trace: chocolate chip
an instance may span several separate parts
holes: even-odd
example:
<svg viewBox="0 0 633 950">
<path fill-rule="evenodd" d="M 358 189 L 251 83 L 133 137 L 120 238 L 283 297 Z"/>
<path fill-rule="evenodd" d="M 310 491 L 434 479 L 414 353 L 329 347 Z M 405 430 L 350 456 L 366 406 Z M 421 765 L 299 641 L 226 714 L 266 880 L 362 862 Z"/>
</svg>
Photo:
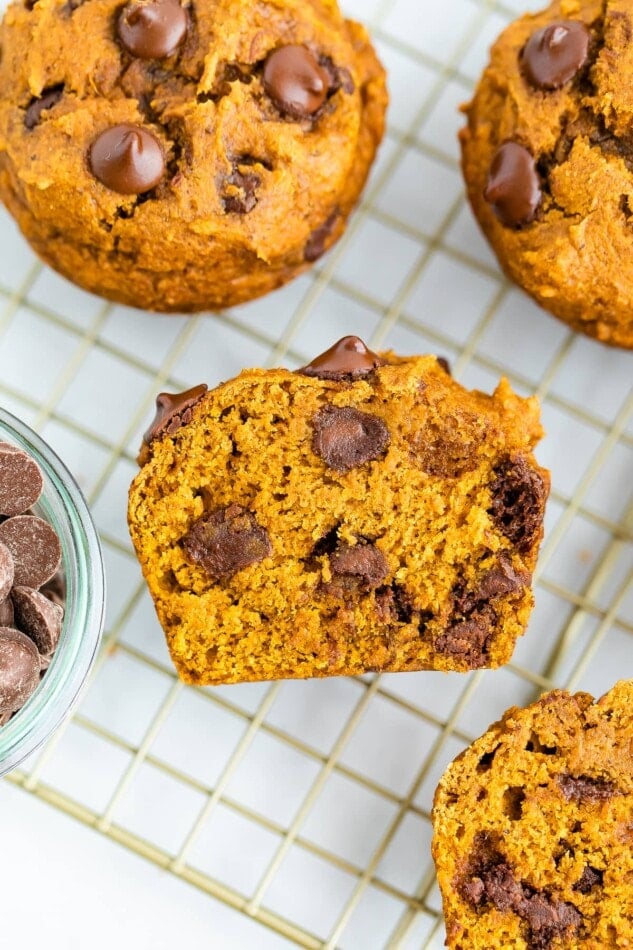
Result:
<svg viewBox="0 0 633 950">
<path fill-rule="evenodd" d="M 34 643 L 26 635 L 15 629 L 4 627 L 0 629 L 0 714 L 11 714 L 20 709 L 39 685 L 40 679 L 40 656 Z"/>
<path fill-rule="evenodd" d="M 172 55 L 182 42 L 186 34 L 188 25 L 187 13 L 177 0 L 151 0 L 151 2 L 137 2 L 133 0 L 122 9 L 117 22 L 117 33 L 122 44 L 132 55 L 141 59 L 160 59 Z"/>
<path fill-rule="evenodd" d="M 498 558 L 497 565 L 486 572 L 481 579 L 475 598 L 480 603 L 523 590 L 530 583 L 531 577 L 527 572 L 519 572 L 514 569 L 511 561 L 507 554 L 502 551 Z"/>
<path fill-rule="evenodd" d="M 264 89 L 281 113 L 300 119 L 307 118 L 314 115 L 321 108 L 327 97 L 329 86 L 327 71 L 320 65 L 312 53 L 304 45 L 290 44 L 276 49 L 269 54 L 264 65 L 263 78 Z"/>
<path fill-rule="evenodd" d="M 444 357 L 438 356 L 436 358 L 438 363 L 447 375 L 452 376 L 451 367 L 449 361 Z"/>
<path fill-rule="evenodd" d="M 66 600 L 66 584 L 65 577 L 62 571 L 58 571 L 51 580 L 41 587 L 41 593 L 54 603 L 64 608 Z"/>
<path fill-rule="evenodd" d="M 368 349 L 365 343 L 357 336 L 347 336 L 342 338 L 330 348 L 315 358 L 307 365 L 301 368 L 297 372 L 307 376 L 336 381 L 352 381 L 370 373 L 379 367 L 385 365 L 385 360 L 377 354 Z"/>
<path fill-rule="evenodd" d="M 24 513 L 38 501 L 43 489 L 43 480 L 41 471 L 36 461 L 24 452 L 13 448 L 5 449 L 0 446 L 0 515 L 11 516 Z"/>
<path fill-rule="evenodd" d="M 518 227 L 528 224 L 534 220 L 542 196 L 540 180 L 534 158 L 527 149 L 515 142 L 509 141 L 501 145 L 493 157 L 484 194 L 486 201 L 491 204 L 501 223 L 509 227 Z"/>
<path fill-rule="evenodd" d="M 389 574 L 389 564 L 383 553 L 374 545 L 370 543 L 359 543 L 355 545 L 342 545 L 331 555 L 329 560 L 331 572 L 334 577 L 344 577 L 349 578 L 359 585 L 368 588 L 374 588 L 379 586 Z"/>
<path fill-rule="evenodd" d="M 239 160 L 235 163 L 233 173 L 225 179 L 224 184 L 223 202 L 224 210 L 228 213 L 246 214 L 253 210 L 257 204 L 257 189 L 262 185 L 262 180 L 259 174 L 247 170 L 249 162 Z"/>
<path fill-rule="evenodd" d="M 590 893 L 594 886 L 602 886 L 603 882 L 603 872 L 590 866 L 586 866 L 583 870 L 582 874 L 580 878 L 573 887 L 573 890 L 585 895 Z"/>
<path fill-rule="evenodd" d="M 236 503 L 226 508 L 217 510 L 205 516 L 195 523 L 183 540 L 183 547 L 190 560 L 199 565 L 213 578 L 227 578 L 241 570 L 271 555 L 272 548 L 267 530 L 258 524 L 254 514 Z"/>
<path fill-rule="evenodd" d="M 583 23 L 576 21 L 557 21 L 533 33 L 526 44 L 521 55 L 521 64 L 525 77 L 532 86 L 538 89 L 552 90 L 560 88 L 569 81 L 580 71 L 587 61 L 590 38 L 589 31 Z"/>
<path fill-rule="evenodd" d="M 407 624 L 412 622 L 415 608 L 413 600 L 407 589 L 393 581 L 389 586 L 383 587 L 376 591 L 375 601 L 378 618 L 382 623 L 390 623 L 397 622 Z"/>
<path fill-rule="evenodd" d="M 561 774 L 557 778 L 560 789 L 567 801 L 573 801 L 583 804 L 595 804 L 609 800 L 616 794 L 616 789 L 612 782 L 599 777 L 595 778 L 590 776 L 574 776 L 567 774 Z"/>
<path fill-rule="evenodd" d="M 95 139 L 90 147 L 89 156 L 89 165 L 94 176 L 108 188 L 121 194 L 139 194 L 149 191 L 161 181 L 165 172 L 165 160 L 162 148 L 155 136 L 139 126 L 125 123 L 108 128 Z"/>
<path fill-rule="evenodd" d="M 499 529 L 521 554 L 528 552 L 541 535 L 546 500 L 548 493 L 548 488 L 539 472 L 533 469 L 523 455 L 504 460 L 494 471 L 494 479 L 490 487 L 493 502 L 488 512 L 496 523 Z"/>
<path fill-rule="evenodd" d="M 156 397 L 156 411 L 155 418 L 143 437 L 144 442 L 149 445 L 155 440 L 173 434 L 182 426 L 188 424 L 191 420 L 193 408 L 197 405 L 206 393 L 208 388 L 205 384 L 201 384 L 184 392 L 175 394 L 161 393 Z"/>
<path fill-rule="evenodd" d="M 64 91 L 64 85 L 61 84 L 45 90 L 39 97 L 34 97 L 29 104 L 25 112 L 24 123 L 26 129 L 31 130 L 38 125 L 42 117 L 42 113 L 53 108 L 62 98 Z"/>
<path fill-rule="evenodd" d="M 11 627 L 15 626 L 13 603 L 10 597 L 6 597 L 3 601 L 0 601 L 0 627 Z"/>
<path fill-rule="evenodd" d="M 24 586 L 37 589 L 50 580 L 60 567 L 61 559 L 61 544 L 55 531 L 48 523 L 37 517 L 28 515 L 21 515 L 9 519 L 0 524 L 0 540 L 11 552 L 15 566 L 14 583 L 18 586 Z"/>
<path fill-rule="evenodd" d="M 387 449 L 390 439 L 387 427 L 381 418 L 360 411 L 352 407 L 339 407 L 328 405 L 318 411 L 313 420 L 314 433 L 312 443 L 313 451 L 324 461 L 327 466 L 337 471 L 346 471 L 380 457 Z"/>
<path fill-rule="evenodd" d="M 526 921 L 529 929 L 527 942 L 529 950 L 548 950 L 555 939 L 577 930 L 582 922 L 582 917 L 573 905 L 562 901 L 554 901 L 546 894 L 539 892 L 526 898 L 516 910 L 520 917 Z"/>
<path fill-rule="evenodd" d="M 57 605 L 40 592 L 27 587 L 15 586 L 10 594 L 13 602 L 17 627 L 34 641 L 40 653 L 44 655 L 49 655 L 56 649 L 61 631 L 64 612 L 61 606 Z"/>
<path fill-rule="evenodd" d="M 334 226 L 340 215 L 338 207 L 326 220 L 323 224 L 312 232 L 304 248 L 304 260 L 311 263 L 319 259 L 325 252 L 329 246 L 328 240 L 333 232 Z"/>
<path fill-rule="evenodd" d="M 470 669 L 475 669 L 485 665 L 489 642 L 493 635 L 497 620 L 497 614 L 489 604 L 475 610 L 468 619 L 455 621 L 449 625 L 443 633 L 438 636 L 435 642 L 435 651 L 445 656 L 457 657 L 464 660 Z"/>
<path fill-rule="evenodd" d="M 13 585 L 14 577 L 14 565 L 13 558 L 10 551 L 4 544 L 0 543 L 0 604 L 7 598 Z M 0 619 L 0 626 L 11 625 L 2 623 Z"/>
</svg>

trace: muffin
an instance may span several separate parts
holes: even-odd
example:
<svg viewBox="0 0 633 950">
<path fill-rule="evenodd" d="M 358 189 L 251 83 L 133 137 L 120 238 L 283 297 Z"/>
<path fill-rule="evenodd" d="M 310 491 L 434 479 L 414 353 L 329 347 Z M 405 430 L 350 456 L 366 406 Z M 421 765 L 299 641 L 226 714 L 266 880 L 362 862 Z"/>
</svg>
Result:
<svg viewBox="0 0 633 950">
<path fill-rule="evenodd" d="M 547 950 L 557 948 L 604 950 L 633 945 L 633 682 L 621 682 L 596 703 L 587 693 L 551 692 L 526 709 L 514 708 L 452 763 L 440 783 L 435 796 L 433 853 L 444 904 L 448 947 L 452 950 Z"/>
<path fill-rule="evenodd" d="M 383 132 L 386 103 L 385 75 L 363 27 L 342 17 L 334 0 L 287 0 L 283 3 L 227 0 L 131 0 L 126 5 L 114 0 L 26 0 L 9 6 L 0 31 L 0 196 L 35 250 L 47 263 L 86 289 L 125 304 L 158 311 L 193 311 L 231 306 L 266 293 L 302 272 L 338 239 L 361 192 Z"/>
<path fill-rule="evenodd" d="M 204 684 L 425 669 L 465 671 L 507 663 L 532 609 L 531 577 L 541 537 L 549 479 L 531 453 L 541 434 L 536 400 L 518 398 L 503 379 L 493 396 L 462 389 L 436 357 L 371 353 L 357 337 L 347 337 L 299 371 L 251 369 L 210 391 L 203 385 L 178 395 L 161 394 L 139 459 L 142 466 L 130 489 L 129 522 L 132 539 L 177 671 L 186 682 Z"/>
<path fill-rule="evenodd" d="M 606 0 L 558 0 L 542 13 L 524 16 L 509 26 L 492 49 L 490 62 L 466 111 L 468 124 L 461 134 L 463 171 L 472 208 L 504 271 L 545 308 L 576 330 L 611 345 L 632 348 L 633 342 L 633 149 L 630 132 L 633 103 L 631 88 L 633 14 L 628 4 Z"/>
</svg>

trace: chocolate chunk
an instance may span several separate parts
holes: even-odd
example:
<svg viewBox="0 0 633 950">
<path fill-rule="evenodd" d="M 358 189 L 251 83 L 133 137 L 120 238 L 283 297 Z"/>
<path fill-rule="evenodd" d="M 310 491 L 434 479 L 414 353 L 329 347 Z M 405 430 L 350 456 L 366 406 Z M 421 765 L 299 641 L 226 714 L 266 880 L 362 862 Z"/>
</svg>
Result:
<svg viewBox="0 0 633 950">
<path fill-rule="evenodd" d="M 387 427 L 381 418 L 360 411 L 352 407 L 339 407 L 328 405 L 318 411 L 313 420 L 314 433 L 312 443 L 313 451 L 332 469 L 343 472 L 380 457 L 387 449 L 390 439 Z"/>
<path fill-rule="evenodd" d="M 496 611 L 489 605 L 485 605 L 472 613 L 468 619 L 455 621 L 435 640 L 435 652 L 448 656 L 457 657 L 465 660 L 470 669 L 475 669 L 485 665 L 486 656 L 490 640 L 493 636 L 497 620 Z"/>
<path fill-rule="evenodd" d="M 326 220 L 321 226 L 312 232 L 304 248 L 304 257 L 305 261 L 312 263 L 320 258 L 328 248 L 328 242 L 340 213 L 338 207 Z"/>
<path fill-rule="evenodd" d="M 379 367 L 385 365 L 386 361 L 377 354 L 368 349 L 364 342 L 357 336 L 347 336 L 342 338 L 329 349 L 315 358 L 307 365 L 301 368 L 297 372 L 307 376 L 336 381 L 352 381 L 370 373 Z"/>
<path fill-rule="evenodd" d="M 182 541 L 183 547 L 190 560 L 199 565 L 213 578 L 227 578 L 247 567 L 264 559 L 272 554 L 272 548 L 267 530 L 258 524 L 254 514 L 236 503 L 226 508 L 217 510 L 205 516 L 195 523 Z"/>
<path fill-rule="evenodd" d="M 40 679 L 40 657 L 36 647 L 31 639 L 16 629 L 3 627 L 0 631 L 0 714 L 11 714 L 20 709 L 39 685 Z"/>
<path fill-rule="evenodd" d="M 174 54 L 186 35 L 188 24 L 187 13 L 177 0 L 155 0 L 139 2 L 133 0 L 122 9 L 117 22 L 117 31 L 119 39 L 128 52 L 141 59 L 158 59 L 167 57 Z"/>
<path fill-rule="evenodd" d="M 41 471 L 36 461 L 24 452 L 12 448 L 8 450 L 0 447 L 0 515 L 10 516 L 22 514 L 34 505 L 41 495 L 43 488 L 43 480 Z"/>
<path fill-rule="evenodd" d="M 91 144 L 89 154 L 89 165 L 94 176 L 108 188 L 122 194 L 141 194 L 154 188 L 163 178 L 165 171 L 165 159 L 161 145 L 154 135 L 137 125 L 123 123 L 106 129 Z"/>
<path fill-rule="evenodd" d="M 368 588 L 374 588 L 379 586 L 389 574 L 389 564 L 383 553 L 374 545 L 370 543 L 359 543 L 355 545 L 341 545 L 330 557 L 330 567 L 333 576 L 349 578 L 359 585 Z"/>
<path fill-rule="evenodd" d="M 590 893 L 594 886 L 602 886 L 603 882 L 603 872 L 588 865 L 584 868 L 580 878 L 573 887 L 573 890 L 585 895 Z"/>
<path fill-rule="evenodd" d="M 156 411 L 155 418 L 143 437 L 144 442 L 149 445 L 155 440 L 173 434 L 182 426 L 187 424 L 191 421 L 193 408 L 197 405 L 206 393 L 208 388 L 205 384 L 201 384 L 184 392 L 175 394 L 161 393 L 156 397 Z"/>
<path fill-rule="evenodd" d="M 590 776 L 574 776 L 567 774 L 561 774 L 557 778 L 560 789 L 567 801 L 573 801 L 583 804 L 595 804 L 610 800 L 616 793 L 616 789 L 612 782 L 599 777 L 595 778 Z"/>
<path fill-rule="evenodd" d="M 555 939 L 568 934 L 570 930 L 576 931 L 582 922 L 582 917 L 573 905 L 562 901 L 554 901 L 548 896 L 540 891 L 532 896 L 524 899 L 520 906 L 515 909 L 521 918 L 526 921 L 529 929 L 527 943 L 530 950 L 548 950 Z"/>
<path fill-rule="evenodd" d="M 10 551 L 4 544 L 0 543 L 0 604 L 7 598 L 13 585 L 14 577 L 14 567 L 13 558 Z M 0 619 L 0 626 L 5 626 Z"/>
<path fill-rule="evenodd" d="M 404 587 L 392 581 L 390 586 L 382 587 L 376 591 L 375 600 L 377 616 L 380 621 L 387 624 L 395 622 L 407 624 L 412 622 L 415 608 L 412 597 Z"/>
<path fill-rule="evenodd" d="M 0 524 L 0 541 L 10 550 L 14 563 L 14 583 L 18 586 L 24 586 L 37 589 L 50 580 L 60 567 L 61 559 L 61 544 L 55 531 L 48 523 L 39 518 L 29 515 L 21 515 L 9 519 Z"/>
<path fill-rule="evenodd" d="M 493 157 L 484 194 L 486 201 L 491 204 L 501 223 L 509 227 L 520 227 L 533 221 L 541 201 L 542 194 L 540 181 L 534 158 L 527 149 L 515 142 L 509 141 L 501 145 Z"/>
<path fill-rule="evenodd" d="M 482 578 L 475 594 L 477 602 L 484 602 L 522 590 L 530 583 L 530 575 L 526 572 L 517 572 L 513 567 L 509 556 L 503 552 L 499 555 L 497 566 L 490 569 Z"/>
<path fill-rule="evenodd" d="M 516 456 L 501 463 L 494 471 L 495 478 L 490 487 L 492 498 L 492 504 L 488 512 L 502 532 L 521 554 L 528 552 L 541 534 L 545 505 L 548 493 L 547 487 L 538 471 L 534 470 L 523 456 Z"/>
<path fill-rule="evenodd" d="M 0 601 L 0 627 L 15 627 L 13 603 L 10 597 L 6 597 L 3 601 Z"/>
<path fill-rule="evenodd" d="M 10 594 L 13 602 L 17 627 L 34 641 L 40 653 L 45 655 L 51 654 L 56 648 L 61 632 L 64 612 L 62 608 L 50 600 L 40 592 L 27 587 L 15 586 Z"/>
<path fill-rule="evenodd" d="M 553 90 L 561 87 L 569 81 L 580 71 L 587 61 L 590 38 L 589 31 L 583 23 L 576 21 L 558 21 L 532 33 L 521 54 L 521 64 L 523 72 L 528 82 L 537 89 Z"/>
<path fill-rule="evenodd" d="M 25 113 L 24 122 L 26 129 L 31 130 L 38 125 L 42 117 L 42 113 L 53 108 L 62 98 L 64 91 L 64 84 L 51 87 L 43 92 L 41 96 L 33 98 L 27 108 Z"/>
<path fill-rule="evenodd" d="M 225 179 L 224 186 L 223 203 L 225 211 L 229 213 L 246 214 L 253 210 L 257 204 L 257 189 L 262 185 L 262 179 L 258 173 L 246 171 L 250 162 L 238 161 L 234 166 L 232 174 Z"/>
<path fill-rule="evenodd" d="M 300 119 L 304 119 L 314 115 L 325 102 L 329 88 L 328 73 L 319 63 L 307 47 L 297 44 L 290 44 L 276 49 L 269 54 L 264 65 L 263 78 L 264 89 L 281 113 Z"/>
</svg>

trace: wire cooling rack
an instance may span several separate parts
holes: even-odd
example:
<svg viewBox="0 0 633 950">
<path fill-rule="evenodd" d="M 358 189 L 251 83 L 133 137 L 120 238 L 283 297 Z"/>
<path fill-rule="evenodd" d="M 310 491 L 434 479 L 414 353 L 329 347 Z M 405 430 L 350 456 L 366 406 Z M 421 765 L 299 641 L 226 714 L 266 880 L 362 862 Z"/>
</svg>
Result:
<svg viewBox="0 0 633 950">
<path fill-rule="evenodd" d="M 256 921 L 297 946 L 309 948 L 438 948 L 445 937 L 430 852 L 432 791 L 447 763 L 509 705 L 526 703 L 554 685 L 600 693 L 633 671 L 633 406 L 631 356 L 572 335 L 503 280 L 465 205 L 457 164 L 458 104 L 467 99 L 495 34 L 526 5 L 525 0 L 352 0 L 345 9 L 370 25 L 389 72 L 392 98 L 389 131 L 363 203 L 340 244 L 312 273 L 264 300 L 218 316 L 183 319 L 136 314 L 80 292 L 38 264 L 5 215 L 1 220 L 0 295 L 1 402 L 39 430 L 75 470 L 92 507 L 103 541 L 110 587 L 106 637 L 90 688 L 74 719 L 10 781 Z M 247 365 L 300 365 L 345 333 L 359 333 L 374 347 L 448 355 L 460 381 L 490 391 L 504 372 L 519 392 L 539 395 L 548 436 L 538 454 L 554 473 L 532 623 L 508 668 L 464 676 L 420 673 L 193 690 L 177 682 L 127 538 L 125 498 L 140 437 L 158 391 L 220 381 Z"/>
</svg>

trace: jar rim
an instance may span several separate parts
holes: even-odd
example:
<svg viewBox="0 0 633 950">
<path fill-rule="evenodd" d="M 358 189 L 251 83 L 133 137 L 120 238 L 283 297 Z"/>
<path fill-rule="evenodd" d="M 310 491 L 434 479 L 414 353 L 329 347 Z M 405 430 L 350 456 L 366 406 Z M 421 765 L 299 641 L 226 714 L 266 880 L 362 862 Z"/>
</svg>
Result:
<svg viewBox="0 0 633 950">
<path fill-rule="evenodd" d="M 0 407 L 0 440 L 7 439 L 27 451 L 40 465 L 44 479 L 44 491 L 36 509 L 57 530 L 62 546 L 62 567 L 65 573 L 67 587 L 65 617 L 59 643 L 50 666 L 37 689 L 24 706 L 0 730 L 0 775 L 12 770 L 42 745 L 61 724 L 76 704 L 96 656 L 103 628 L 105 609 L 105 577 L 102 551 L 95 525 L 81 490 L 67 467 L 42 438 L 12 414 Z"/>
</svg>

